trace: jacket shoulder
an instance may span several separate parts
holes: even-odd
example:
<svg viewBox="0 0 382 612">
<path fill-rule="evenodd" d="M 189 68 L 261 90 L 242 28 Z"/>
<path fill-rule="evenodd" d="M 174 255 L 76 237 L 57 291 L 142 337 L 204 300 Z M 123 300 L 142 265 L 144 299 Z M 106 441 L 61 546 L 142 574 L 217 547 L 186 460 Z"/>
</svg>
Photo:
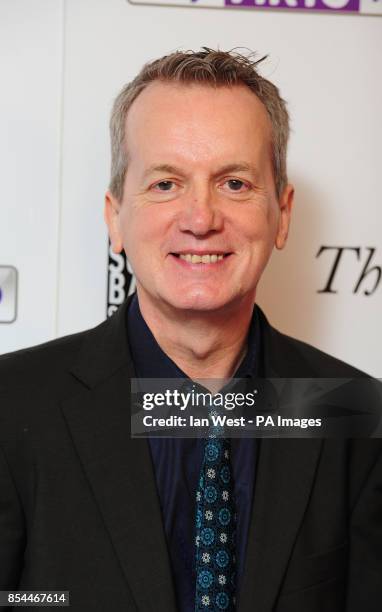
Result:
<svg viewBox="0 0 382 612">
<path fill-rule="evenodd" d="M 290 344 L 291 350 L 295 351 L 305 362 L 309 368 L 322 377 L 342 377 L 346 378 L 361 377 L 367 377 L 369 375 L 350 364 L 335 357 L 305 342 L 278 332 L 283 337 L 283 341 Z"/>
<path fill-rule="evenodd" d="M 125 323 L 128 300 L 111 316 L 95 327 L 47 342 L 39 345 L 6 354 L 0 357 L 0 389 L 8 391 L 9 396 L 20 398 L 20 394 L 24 397 L 29 389 L 31 397 L 41 397 L 44 392 L 46 396 L 63 398 L 78 390 L 78 386 L 90 388 L 106 379 L 130 359 L 127 346 L 126 327 Z"/>
<path fill-rule="evenodd" d="M 0 355 L 0 363 L 1 367 L 5 367 L 8 363 L 13 365 L 25 359 L 36 359 L 45 355 L 50 356 L 69 350 L 79 344 L 84 336 L 92 330 L 87 329 L 82 331 L 54 339 L 50 340 L 46 342 L 13 351 Z"/>
<path fill-rule="evenodd" d="M 268 321 L 261 309 L 257 306 L 262 334 L 263 354 L 267 372 L 276 372 L 279 376 L 286 377 L 345 378 L 368 377 L 369 375 L 350 364 L 327 353 L 315 347 L 308 343 L 285 334 L 272 326 Z"/>
<path fill-rule="evenodd" d="M 92 330 L 89 329 L 52 340 L 41 344 L 4 354 L 0 356 L 0 388 L 7 388 L 16 389 L 20 384 L 35 387 L 42 383 L 45 385 L 60 372 L 70 369 L 83 343 Z"/>
</svg>

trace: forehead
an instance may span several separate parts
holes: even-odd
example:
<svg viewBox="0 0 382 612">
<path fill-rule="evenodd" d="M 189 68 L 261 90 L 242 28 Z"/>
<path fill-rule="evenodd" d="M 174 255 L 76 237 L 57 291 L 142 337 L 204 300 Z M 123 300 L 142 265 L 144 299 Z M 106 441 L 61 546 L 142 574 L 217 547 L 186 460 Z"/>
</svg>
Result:
<svg viewBox="0 0 382 612">
<path fill-rule="evenodd" d="M 257 156 L 269 153 L 272 139 L 272 129 L 270 119 L 265 106 L 251 90 L 244 85 L 214 87 L 208 84 L 187 84 L 167 83 L 156 81 L 147 86 L 134 102 L 129 110 L 126 120 L 126 142 L 129 158 L 133 158 L 135 154 L 149 156 L 157 155 L 172 156 L 180 155 L 201 161 L 221 155 L 228 156 L 246 155 Z"/>
</svg>

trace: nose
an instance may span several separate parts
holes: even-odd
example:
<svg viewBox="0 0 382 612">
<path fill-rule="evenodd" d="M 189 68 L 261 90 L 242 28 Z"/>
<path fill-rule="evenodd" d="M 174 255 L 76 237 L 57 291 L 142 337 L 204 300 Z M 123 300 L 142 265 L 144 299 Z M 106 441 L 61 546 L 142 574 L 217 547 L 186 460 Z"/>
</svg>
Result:
<svg viewBox="0 0 382 612">
<path fill-rule="evenodd" d="M 202 236 L 212 231 L 220 231 L 223 227 L 223 215 L 218 205 L 217 198 L 210 190 L 208 186 L 198 186 L 191 190 L 185 197 L 184 205 L 181 210 L 179 218 L 179 229 L 184 232 L 189 232 L 197 236 Z"/>
</svg>

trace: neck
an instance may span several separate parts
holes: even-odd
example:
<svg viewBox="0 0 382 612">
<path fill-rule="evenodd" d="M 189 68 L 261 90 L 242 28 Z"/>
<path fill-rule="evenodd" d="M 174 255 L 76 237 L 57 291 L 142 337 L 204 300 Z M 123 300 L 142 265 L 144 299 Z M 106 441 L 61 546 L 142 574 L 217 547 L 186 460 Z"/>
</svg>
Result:
<svg viewBox="0 0 382 612">
<path fill-rule="evenodd" d="M 237 369 L 245 355 L 247 347 L 246 341 L 254 306 L 254 297 L 234 306 L 228 306 L 220 311 L 180 311 L 165 304 L 154 304 L 143 291 L 137 288 L 140 310 L 145 321 L 162 350 L 170 357 L 183 372 L 193 380 L 202 379 L 230 379 Z"/>
</svg>

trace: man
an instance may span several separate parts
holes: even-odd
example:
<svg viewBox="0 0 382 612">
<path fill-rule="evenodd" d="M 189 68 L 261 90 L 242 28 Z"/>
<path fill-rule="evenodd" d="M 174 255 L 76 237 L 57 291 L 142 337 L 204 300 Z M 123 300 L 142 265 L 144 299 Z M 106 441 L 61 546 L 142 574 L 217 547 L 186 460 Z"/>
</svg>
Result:
<svg viewBox="0 0 382 612">
<path fill-rule="evenodd" d="M 379 440 L 313 439 L 130 439 L 130 381 L 131 377 L 210 379 L 269 377 L 358 377 L 360 373 L 343 363 L 273 329 L 255 303 L 257 285 L 274 247 L 282 249 L 287 238 L 294 193 L 286 174 L 288 114 L 276 87 L 257 73 L 257 64 L 241 55 L 205 49 L 200 52 L 178 52 L 150 63 L 117 97 L 111 118 L 112 176 L 104 211 L 114 252 L 125 250 L 136 276 L 137 295 L 127 301 L 113 317 L 96 328 L 1 358 L 0 588 L 4 590 L 69 590 L 72 610 L 150 611 L 235 610 L 242 612 L 352 612 L 380 610 L 382 598 L 381 576 L 382 516 L 381 445 Z"/>
</svg>

